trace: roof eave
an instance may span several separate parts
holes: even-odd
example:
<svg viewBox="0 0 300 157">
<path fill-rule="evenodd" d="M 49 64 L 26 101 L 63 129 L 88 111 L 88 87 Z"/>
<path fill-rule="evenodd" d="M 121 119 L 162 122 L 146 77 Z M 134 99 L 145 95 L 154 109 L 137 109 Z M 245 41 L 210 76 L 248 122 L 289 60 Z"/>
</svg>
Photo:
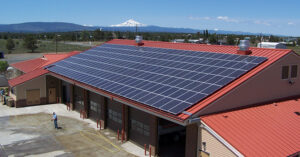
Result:
<svg viewBox="0 0 300 157">
<path fill-rule="evenodd" d="M 87 88 L 91 91 L 99 94 L 110 99 L 112 99 L 118 102 L 125 104 L 129 106 L 140 110 L 150 114 L 156 116 L 160 118 L 166 119 L 180 125 L 185 126 L 189 123 L 188 122 L 187 120 L 184 120 L 174 115 L 172 115 L 156 109 L 148 107 L 147 106 L 131 100 L 124 98 L 114 94 L 108 92 L 98 88 L 87 85 L 81 82 L 76 81 L 61 75 L 51 72 L 49 72 L 50 75 L 54 77 L 58 78 L 67 82 L 78 86 L 86 89 Z"/>
</svg>

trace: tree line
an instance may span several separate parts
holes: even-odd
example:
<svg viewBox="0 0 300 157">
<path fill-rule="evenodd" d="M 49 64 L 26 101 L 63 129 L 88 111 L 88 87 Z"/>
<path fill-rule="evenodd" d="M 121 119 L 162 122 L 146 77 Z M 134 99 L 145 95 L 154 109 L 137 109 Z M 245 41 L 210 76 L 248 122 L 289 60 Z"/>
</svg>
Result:
<svg viewBox="0 0 300 157">
<path fill-rule="evenodd" d="M 22 45 L 33 52 L 37 47 L 37 40 L 48 40 L 57 42 L 58 41 L 107 41 L 113 39 L 135 39 L 136 33 L 134 32 L 104 31 L 97 29 L 93 31 L 86 31 L 64 32 L 38 33 L 0 33 L 0 39 L 6 39 L 6 48 L 10 52 L 14 49 L 15 45 L 14 39 L 21 39 L 24 41 Z M 144 40 L 162 41 L 166 41 L 170 42 L 176 39 L 184 39 L 184 42 L 189 42 L 190 39 L 199 39 L 201 38 L 204 43 L 214 44 L 237 45 L 241 39 L 248 38 L 253 45 L 256 45 L 257 43 L 267 39 L 268 41 L 275 42 L 283 41 L 285 38 L 277 36 L 251 35 L 244 35 L 226 34 L 222 34 L 210 33 L 207 29 L 202 32 L 192 33 L 179 33 L 143 32 L 138 32 L 139 35 L 142 35 Z M 300 37 L 294 44 L 300 45 Z"/>
</svg>

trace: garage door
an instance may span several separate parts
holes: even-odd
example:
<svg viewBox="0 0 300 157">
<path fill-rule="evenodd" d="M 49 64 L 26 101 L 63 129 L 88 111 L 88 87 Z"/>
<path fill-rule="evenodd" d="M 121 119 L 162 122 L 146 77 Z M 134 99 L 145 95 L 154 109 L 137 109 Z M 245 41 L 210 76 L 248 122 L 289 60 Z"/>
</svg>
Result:
<svg viewBox="0 0 300 157">
<path fill-rule="evenodd" d="M 100 101 L 104 99 L 102 96 L 92 92 L 89 92 L 90 96 L 89 94 L 89 103 L 90 107 L 89 112 L 89 118 L 96 121 L 100 119 L 101 119 L 101 103 L 104 103 Z"/>
<path fill-rule="evenodd" d="M 75 86 L 74 89 L 74 104 L 75 110 L 79 112 L 84 109 L 84 101 L 83 96 L 84 92 L 83 94 L 83 89 L 79 87 Z"/>
<path fill-rule="evenodd" d="M 40 104 L 40 89 L 36 89 L 32 90 L 27 90 L 26 93 L 26 99 L 27 105 L 36 105 Z"/>
<path fill-rule="evenodd" d="M 115 131 L 123 129 L 122 128 L 122 104 L 114 101 L 108 100 L 107 111 L 107 127 Z"/>
<path fill-rule="evenodd" d="M 149 123 L 150 119 L 151 118 L 149 114 L 146 113 L 133 108 L 129 108 L 129 139 L 134 142 L 142 146 L 145 144 L 147 144 L 148 145 L 150 141 L 150 127 Z"/>
</svg>

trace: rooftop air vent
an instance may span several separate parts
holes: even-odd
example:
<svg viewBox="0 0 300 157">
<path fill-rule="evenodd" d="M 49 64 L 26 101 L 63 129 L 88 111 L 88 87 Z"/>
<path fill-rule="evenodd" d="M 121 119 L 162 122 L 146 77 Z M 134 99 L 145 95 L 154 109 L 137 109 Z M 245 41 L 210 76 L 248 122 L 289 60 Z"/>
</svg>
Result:
<svg viewBox="0 0 300 157">
<path fill-rule="evenodd" d="M 138 45 L 139 46 L 145 45 L 144 44 L 142 40 L 142 36 L 136 36 L 135 40 Z"/>
<path fill-rule="evenodd" d="M 240 40 L 239 49 L 237 52 L 238 54 L 245 55 L 250 55 L 252 53 L 250 49 L 249 51 L 250 44 L 249 40 Z"/>
</svg>

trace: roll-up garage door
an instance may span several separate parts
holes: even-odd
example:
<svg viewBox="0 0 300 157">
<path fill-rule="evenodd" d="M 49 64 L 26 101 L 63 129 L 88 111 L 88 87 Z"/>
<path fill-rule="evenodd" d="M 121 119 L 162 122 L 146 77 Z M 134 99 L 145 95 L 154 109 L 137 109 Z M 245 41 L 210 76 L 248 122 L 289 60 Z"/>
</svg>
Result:
<svg viewBox="0 0 300 157">
<path fill-rule="evenodd" d="M 83 89 L 79 87 L 75 86 L 74 89 L 74 100 L 75 110 L 79 112 L 84 109 L 84 103 L 83 96 L 84 92 L 83 94 Z"/>
<path fill-rule="evenodd" d="M 115 131 L 123 129 L 122 128 L 122 104 L 112 100 L 108 100 L 107 111 L 107 127 Z"/>
<path fill-rule="evenodd" d="M 89 114 L 89 118 L 96 121 L 100 119 L 101 113 L 101 103 L 103 103 L 104 98 L 102 96 L 92 92 L 89 92 L 90 96 L 89 94 L 89 107 L 90 105 Z"/>
<path fill-rule="evenodd" d="M 150 141 L 150 123 L 149 125 L 150 119 L 150 115 L 146 113 L 139 110 L 133 108 L 129 108 L 129 139 L 138 144 L 144 146 L 142 145 L 146 144 L 148 145 Z"/>
<path fill-rule="evenodd" d="M 40 104 L 40 89 L 35 89 L 31 90 L 27 90 L 26 93 L 26 101 L 27 105 L 36 105 Z"/>
</svg>

